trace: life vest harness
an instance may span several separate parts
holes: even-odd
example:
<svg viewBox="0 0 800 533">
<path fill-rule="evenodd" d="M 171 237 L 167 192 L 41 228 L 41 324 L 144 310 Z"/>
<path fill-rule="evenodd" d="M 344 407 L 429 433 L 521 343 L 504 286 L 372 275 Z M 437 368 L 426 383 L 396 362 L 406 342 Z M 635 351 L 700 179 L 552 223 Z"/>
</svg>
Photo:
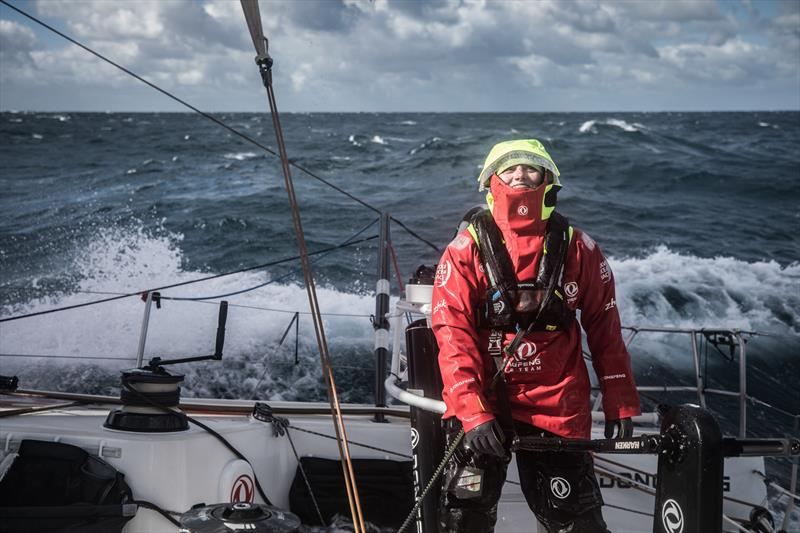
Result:
<svg viewBox="0 0 800 533">
<path fill-rule="evenodd" d="M 502 350 L 503 333 L 521 331 L 560 331 L 566 329 L 574 318 L 574 312 L 567 305 L 562 285 L 567 253 L 572 235 L 568 220 L 557 212 L 551 213 L 545 232 L 543 254 L 538 266 L 536 280 L 519 282 L 501 232 L 488 208 L 472 214 L 468 230 L 477 244 L 482 265 L 489 284 L 486 298 L 477 308 L 478 312 L 477 321 L 478 327 L 490 329 L 489 349 L 490 355 L 498 357 Z"/>
</svg>

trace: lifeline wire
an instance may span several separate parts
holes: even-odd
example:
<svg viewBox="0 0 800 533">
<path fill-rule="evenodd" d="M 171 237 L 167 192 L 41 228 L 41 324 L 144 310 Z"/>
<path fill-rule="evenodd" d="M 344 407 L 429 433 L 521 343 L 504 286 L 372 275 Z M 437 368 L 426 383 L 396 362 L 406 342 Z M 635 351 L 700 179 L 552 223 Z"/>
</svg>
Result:
<svg viewBox="0 0 800 533">
<path fill-rule="evenodd" d="M 108 58 L 32 15 L 4 0 L 0 0 L 0 2 L 18 13 L 49 30 L 100 59 L 108 63 L 173 100 L 224 128 L 244 140 L 260 148 L 274 156 L 280 156 L 275 151 L 242 132 L 230 126 L 220 119 L 203 111 L 191 104 L 149 81 L 127 68 Z M 360 199 L 352 194 L 328 181 L 295 162 L 289 161 L 288 164 L 296 168 L 310 177 L 317 180 L 365 207 L 377 213 L 382 211 Z M 422 237 L 395 218 L 390 217 L 413 237 L 431 247 L 438 252 L 442 252 L 437 246 Z"/>
</svg>

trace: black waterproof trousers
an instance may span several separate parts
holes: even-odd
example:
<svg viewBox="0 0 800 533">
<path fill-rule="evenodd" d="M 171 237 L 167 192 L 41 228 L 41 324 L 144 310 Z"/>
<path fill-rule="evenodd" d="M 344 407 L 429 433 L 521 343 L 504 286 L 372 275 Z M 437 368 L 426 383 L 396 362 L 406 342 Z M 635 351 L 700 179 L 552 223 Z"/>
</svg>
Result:
<svg viewBox="0 0 800 533">
<path fill-rule="evenodd" d="M 594 473 L 592 456 L 588 453 L 540 452 L 519 451 L 516 456 L 521 489 L 530 508 L 550 533 L 609 533 L 600 511 L 603 502 L 598 483 Z M 497 505 L 506 477 L 507 464 L 511 459 L 474 453 L 464 448 L 462 443 L 449 462 L 444 475 L 439 512 L 439 533 L 492 533 L 497 517 Z M 515 430 L 519 436 L 555 436 L 550 433 L 532 426 L 515 422 Z M 453 441 L 462 427 L 454 417 L 445 421 L 445 429 L 448 445 Z M 530 531 L 536 531 L 533 523 Z"/>
</svg>

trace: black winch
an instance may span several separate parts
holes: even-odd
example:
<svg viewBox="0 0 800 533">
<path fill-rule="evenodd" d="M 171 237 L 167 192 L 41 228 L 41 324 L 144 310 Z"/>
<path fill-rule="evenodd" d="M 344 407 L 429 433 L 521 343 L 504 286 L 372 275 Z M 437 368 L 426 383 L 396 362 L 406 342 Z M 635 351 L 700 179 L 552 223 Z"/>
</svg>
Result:
<svg viewBox="0 0 800 533">
<path fill-rule="evenodd" d="M 172 374 L 163 368 L 165 365 L 213 360 L 221 360 L 224 341 L 228 302 L 223 300 L 220 304 L 214 354 L 203 356 L 164 360 L 159 357 L 154 357 L 143 367 L 122 371 L 121 382 L 122 386 L 120 396 L 123 407 L 111 410 L 103 427 L 116 430 L 136 432 L 174 432 L 187 430 L 189 426 L 186 417 L 179 408 L 180 400 L 180 384 L 185 376 L 178 374 Z"/>
<path fill-rule="evenodd" d="M 121 408 L 114 409 L 109 414 L 104 424 L 106 428 L 126 431 L 147 432 L 170 432 L 188 430 L 188 423 L 184 415 L 178 408 L 180 400 L 180 383 L 184 380 L 184 375 L 172 374 L 159 366 L 153 368 L 130 369 L 122 372 L 120 398 L 123 404 Z"/>
<path fill-rule="evenodd" d="M 195 508 L 183 514 L 180 519 L 181 525 L 194 533 L 226 533 L 244 531 L 256 533 L 290 533 L 298 531 L 301 525 L 300 519 L 292 513 L 270 506 L 241 502 L 217 504 Z"/>
</svg>

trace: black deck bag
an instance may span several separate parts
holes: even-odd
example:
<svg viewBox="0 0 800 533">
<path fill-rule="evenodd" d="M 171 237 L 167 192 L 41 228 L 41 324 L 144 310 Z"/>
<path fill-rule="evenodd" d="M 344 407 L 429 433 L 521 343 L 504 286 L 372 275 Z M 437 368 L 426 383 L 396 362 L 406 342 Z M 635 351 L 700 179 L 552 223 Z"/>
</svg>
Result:
<svg viewBox="0 0 800 533">
<path fill-rule="evenodd" d="M 61 443 L 32 440 L 22 440 L 18 455 L 4 477 L 0 481 L 0 533 L 34 532 L 61 533 L 117 533 L 135 514 L 136 506 L 132 504 L 132 494 L 123 474 L 101 459 L 91 455 L 79 447 Z"/>
<path fill-rule="evenodd" d="M 353 459 L 352 462 L 362 509 L 365 521 L 377 526 L 391 527 L 394 532 L 401 524 L 413 507 L 413 481 L 412 462 L 377 459 Z M 310 485 L 327 526 L 336 514 L 350 516 L 349 504 L 347 500 L 341 461 L 335 460 L 302 456 L 300 460 L 307 476 Z M 290 492 L 290 510 L 299 516 L 304 524 L 319 525 L 319 519 L 305 482 L 298 467 Z"/>
</svg>

